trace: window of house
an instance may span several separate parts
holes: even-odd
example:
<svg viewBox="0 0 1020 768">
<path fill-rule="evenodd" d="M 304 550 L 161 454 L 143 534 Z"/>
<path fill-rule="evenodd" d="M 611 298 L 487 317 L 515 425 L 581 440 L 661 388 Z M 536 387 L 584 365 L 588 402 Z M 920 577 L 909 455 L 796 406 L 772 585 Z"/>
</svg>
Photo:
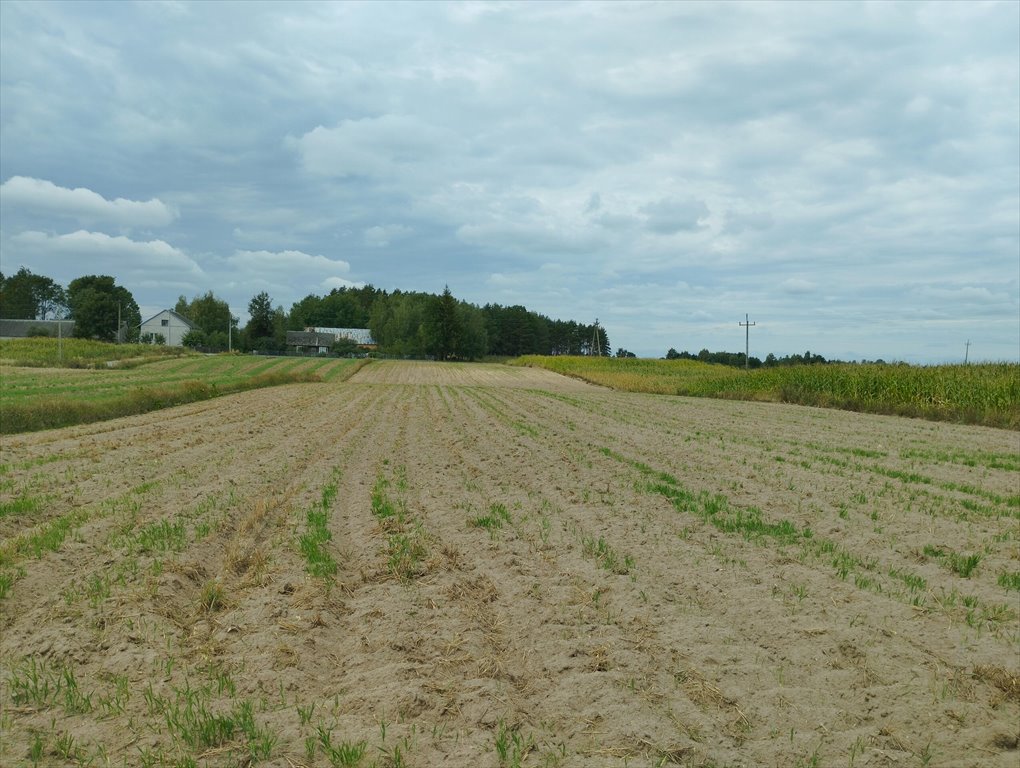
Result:
<svg viewBox="0 0 1020 768">
<path fill-rule="evenodd" d="M 169 320 L 165 318 L 161 320 L 161 325 L 165 327 L 169 325 Z"/>
</svg>

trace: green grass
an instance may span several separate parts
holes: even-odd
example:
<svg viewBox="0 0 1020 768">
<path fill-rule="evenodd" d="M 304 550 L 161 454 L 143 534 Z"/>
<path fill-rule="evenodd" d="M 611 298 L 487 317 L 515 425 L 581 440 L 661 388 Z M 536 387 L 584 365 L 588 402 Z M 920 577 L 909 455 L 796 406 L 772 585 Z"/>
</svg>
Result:
<svg viewBox="0 0 1020 768">
<path fill-rule="evenodd" d="M 338 571 L 338 564 L 331 554 L 329 544 L 333 536 L 329 528 L 329 518 L 332 506 L 338 494 L 340 474 L 338 470 L 334 470 L 332 477 L 322 489 L 319 501 L 306 511 L 306 531 L 300 538 L 300 548 L 305 559 L 308 572 L 327 581 L 332 579 Z"/>
<path fill-rule="evenodd" d="M 131 360 L 133 366 L 142 361 L 150 361 L 174 357 L 197 355 L 194 351 L 186 348 L 139 344 L 118 344 L 75 338 L 56 339 L 40 337 L 34 338 L 0 340 L 0 361 L 11 365 L 37 367 L 59 367 L 80 368 L 95 367 L 113 361 Z"/>
<path fill-rule="evenodd" d="M 361 765 L 367 750 L 367 742 L 363 741 L 357 742 L 348 742 L 344 741 L 337 744 L 333 743 L 331 730 L 319 725 L 317 729 L 318 738 L 317 745 L 321 750 L 334 768 L 354 768 Z M 312 752 L 314 756 L 314 745 Z"/>
<path fill-rule="evenodd" d="M 614 574 L 628 574 L 634 565 L 633 559 L 629 556 L 622 557 L 600 536 L 597 540 L 593 537 L 583 537 L 582 542 L 582 549 L 586 557 L 594 559 L 600 566 Z"/>
<path fill-rule="evenodd" d="M 32 496 L 23 495 L 8 501 L 0 502 L 0 518 L 8 516 L 22 516 L 31 514 L 38 510 L 40 501 Z"/>
<path fill-rule="evenodd" d="M 543 368 L 623 391 L 792 403 L 865 412 L 908 416 L 1013 429 L 1020 429 L 1020 363 L 926 366 L 859 364 L 840 364 L 762 368 L 751 371 L 688 360 L 677 361 L 555 356 L 526 356 L 514 360 L 511 364 Z"/>
<path fill-rule="evenodd" d="M 951 571 L 964 578 L 969 578 L 982 560 L 982 555 L 978 553 L 964 555 L 944 548 L 931 545 L 925 545 L 922 551 L 925 556 L 934 558 L 939 561 Z"/>
<path fill-rule="evenodd" d="M 1015 571 L 1011 572 L 1003 572 L 999 574 L 997 581 L 998 585 L 1008 590 L 1020 591 L 1020 571 Z"/>
<path fill-rule="evenodd" d="M 73 668 L 62 664 L 50 664 L 44 659 L 37 660 L 34 655 L 23 661 L 11 674 L 8 680 L 8 687 L 11 693 L 11 700 L 15 706 L 29 706 L 36 709 L 43 710 L 62 705 L 66 714 L 70 715 L 91 712 L 93 693 L 87 693 L 82 690 L 76 677 Z"/>
<path fill-rule="evenodd" d="M 500 503 L 495 503 L 490 506 L 489 514 L 475 517 L 469 520 L 469 526 L 477 528 L 483 528 L 492 531 L 502 528 L 505 523 L 509 523 L 511 519 L 509 512 L 504 504 Z"/>
<path fill-rule="evenodd" d="M 141 367 L 85 370 L 4 367 L 0 372 L 4 385 L 0 390 L 0 433 L 9 434 L 88 423 L 147 412 L 251 389 L 294 383 L 344 380 L 365 364 L 364 360 L 331 359 L 324 362 L 314 358 L 271 358 L 236 355 L 190 356 L 153 362 Z M 106 345 L 122 351 L 125 345 Z"/>
<path fill-rule="evenodd" d="M 427 535 L 420 521 L 410 519 L 404 498 L 391 499 L 389 493 L 392 482 L 380 473 L 377 477 L 371 493 L 371 510 L 387 537 L 387 570 L 402 581 L 407 582 L 423 574 L 426 570 L 424 561 L 428 556 Z M 401 492 L 407 489 L 406 471 L 401 466 L 397 471 L 396 489 Z"/>
</svg>

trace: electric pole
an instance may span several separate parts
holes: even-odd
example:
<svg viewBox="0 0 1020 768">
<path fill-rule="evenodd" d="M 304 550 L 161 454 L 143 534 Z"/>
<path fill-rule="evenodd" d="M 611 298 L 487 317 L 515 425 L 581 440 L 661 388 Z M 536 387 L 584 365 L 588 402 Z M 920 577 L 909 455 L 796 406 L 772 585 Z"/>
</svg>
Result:
<svg viewBox="0 0 1020 768">
<path fill-rule="evenodd" d="M 602 343 L 599 328 L 599 320 L 596 318 L 594 325 L 592 345 L 593 355 L 602 356 Z"/>
<path fill-rule="evenodd" d="M 968 364 L 969 354 L 969 346 L 971 345 L 971 341 L 968 339 L 965 344 L 966 349 L 965 350 L 965 365 Z"/>
<path fill-rule="evenodd" d="M 745 328 L 745 370 L 749 370 L 749 328 L 757 324 L 753 322 L 749 322 L 748 314 L 745 313 L 745 321 L 737 324 Z"/>
</svg>

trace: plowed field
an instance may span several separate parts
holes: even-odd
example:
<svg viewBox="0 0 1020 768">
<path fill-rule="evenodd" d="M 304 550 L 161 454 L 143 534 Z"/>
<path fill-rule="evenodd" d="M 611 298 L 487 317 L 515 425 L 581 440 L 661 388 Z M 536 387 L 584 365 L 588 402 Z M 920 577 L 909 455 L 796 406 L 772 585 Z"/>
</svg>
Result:
<svg viewBox="0 0 1020 768">
<path fill-rule="evenodd" d="M 343 383 L 304 384 L 260 390 L 100 424 L 3 438 L 0 485 L 0 765 L 302 766 L 1009 766 L 1020 761 L 1020 621 L 1020 446 L 1016 432 L 779 405 L 615 393 L 542 371 L 495 366 L 374 362 Z"/>
</svg>

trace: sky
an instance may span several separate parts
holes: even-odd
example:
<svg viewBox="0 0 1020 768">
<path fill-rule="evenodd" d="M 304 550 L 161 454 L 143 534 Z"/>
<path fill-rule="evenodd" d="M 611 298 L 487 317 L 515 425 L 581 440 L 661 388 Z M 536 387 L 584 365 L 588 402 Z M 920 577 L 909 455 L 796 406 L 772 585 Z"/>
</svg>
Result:
<svg viewBox="0 0 1020 768">
<path fill-rule="evenodd" d="M 475 303 L 521 304 L 548 317 L 602 323 L 613 347 L 654 358 L 674 349 L 743 351 L 748 316 L 751 355 L 813 353 L 829 357 L 930 363 L 1020 359 L 1020 2 L 565 3 L 29 2 L 0 2 L 0 270 L 9 275 L 22 266 L 65 285 L 83 274 L 109 274 L 131 291 L 145 316 L 211 290 L 246 322 L 248 301 L 265 290 L 279 307 L 347 285 L 440 293 L 447 284 L 457 298 Z"/>
</svg>

